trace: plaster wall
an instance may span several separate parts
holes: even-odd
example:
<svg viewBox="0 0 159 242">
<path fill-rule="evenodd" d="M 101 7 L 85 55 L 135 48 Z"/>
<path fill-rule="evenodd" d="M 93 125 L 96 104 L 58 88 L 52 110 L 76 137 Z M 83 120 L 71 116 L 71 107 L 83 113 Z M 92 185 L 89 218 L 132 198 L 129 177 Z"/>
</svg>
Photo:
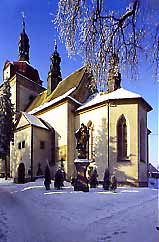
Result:
<svg viewBox="0 0 159 242">
<path fill-rule="evenodd" d="M 138 137 L 139 141 L 138 145 L 139 153 L 139 181 L 141 184 L 148 183 L 148 157 L 147 150 L 148 146 L 147 141 L 147 113 L 143 105 L 139 105 L 138 110 L 139 115 L 138 116 L 138 124 L 139 130 Z M 141 159 L 140 146 L 140 142 L 143 142 L 144 150 L 144 159 Z M 141 137 L 145 140 L 144 141 L 140 140 L 140 127 L 141 129 L 140 123 L 142 123 L 142 127 L 144 135 L 144 138 L 143 136 Z"/>
<path fill-rule="evenodd" d="M 18 100 L 17 105 L 17 111 L 24 111 L 27 107 L 29 103 L 30 103 L 33 98 L 33 97 L 37 96 L 37 92 L 34 91 L 34 88 L 30 89 L 19 84 L 18 86 L 17 84 L 17 98 L 18 98 L 17 102 Z"/>
<path fill-rule="evenodd" d="M 25 115 L 22 115 L 18 124 L 16 128 L 18 129 L 19 128 L 25 127 L 24 126 L 29 124 L 28 120 L 23 116 Z"/>
<path fill-rule="evenodd" d="M 37 117 L 42 119 L 47 122 L 54 128 L 55 132 L 55 160 L 56 164 L 55 165 L 55 170 L 59 164 L 60 166 L 61 164 L 61 159 L 64 159 L 65 163 L 65 168 L 67 168 L 68 153 L 67 152 L 68 133 L 68 103 L 66 102 L 64 103 L 56 106 L 44 112 L 38 114 Z"/>
<path fill-rule="evenodd" d="M 120 101 L 120 105 L 119 103 L 110 103 L 109 112 L 110 124 L 109 129 L 110 127 L 110 157 L 109 161 L 110 167 L 110 171 L 111 173 L 115 173 L 119 182 L 130 183 L 136 185 L 138 185 L 138 104 L 136 103 L 128 103 Z M 127 160 L 125 161 L 121 161 L 117 160 L 117 123 L 121 115 L 124 115 L 126 120 L 127 126 Z"/>
<path fill-rule="evenodd" d="M 49 161 L 50 163 L 51 159 L 51 147 L 50 132 L 46 130 L 41 128 L 33 127 L 33 176 L 35 176 L 37 175 L 38 167 L 39 162 L 41 165 L 41 169 L 44 175 L 45 168 Z M 44 142 L 44 146 L 41 150 L 40 146 L 40 142 L 42 141 Z"/>
<path fill-rule="evenodd" d="M 81 112 L 76 116 L 75 123 L 75 130 L 79 129 L 82 122 L 86 125 L 87 125 L 89 121 L 91 121 L 93 126 L 94 126 L 93 131 L 93 150 L 95 162 L 95 164 L 97 167 L 98 175 L 99 175 L 98 179 L 103 181 L 104 172 L 105 170 L 108 166 L 108 151 L 107 153 L 108 148 L 107 143 L 108 145 L 107 139 L 108 141 L 107 124 L 107 105 L 103 105 L 103 106 L 97 108 L 91 109 L 86 112 Z M 77 157 L 77 152 L 76 155 Z"/>
<path fill-rule="evenodd" d="M 13 80 L 13 83 L 9 83 L 12 85 L 10 85 L 11 89 L 11 101 L 13 105 L 14 103 L 14 109 L 16 112 L 16 103 L 17 105 L 16 96 L 16 84 Z"/>
<path fill-rule="evenodd" d="M 3 80 L 7 80 L 5 79 L 10 78 L 11 74 L 11 65 L 9 64 L 7 68 L 4 69 L 3 74 Z"/>
<path fill-rule="evenodd" d="M 25 165 L 25 175 L 28 176 L 28 171 L 31 165 L 31 126 L 27 128 L 26 128 L 14 133 L 14 144 L 15 145 L 11 144 L 10 159 L 11 159 L 10 166 L 11 176 L 13 177 L 17 177 L 17 169 L 19 165 L 20 162 L 23 162 Z M 25 141 L 25 148 L 18 149 L 18 143 L 24 141 Z"/>
<path fill-rule="evenodd" d="M 135 185 L 138 183 L 138 104 L 121 102 L 119 103 L 109 103 L 109 110 L 108 109 L 108 104 L 102 105 L 97 108 L 88 109 L 88 110 L 84 112 L 80 112 L 76 117 L 75 124 L 75 129 L 79 128 L 81 123 L 87 124 L 91 120 L 94 127 L 93 130 L 93 147 L 95 162 L 96 163 L 99 176 L 99 180 L 103 180 L 104 172 L 108 165 L 108 111 L 109 111 L 109 164 L 110 174 L 115 173 L 119 182 L 127 182 L 131 183 Z M 119 117 L 123 114 L 125 117 L 127 122 L 128 138 L 128 161 L 117 161 L 117 124 Z"/>
<path fill-rule="evenodd" d="M 74 116 L 75 118 L 74 111 L 75 107 L 70 103 L 68 103 L 68 122 L 67 139 L 67 155 L 68 153 L 67 160 L 67 167 L 66 165 L 65 170 L 67 174 L 67 178 L 70 179 L 73 175 L 76 169 L 75 168 L 74 162 L 76 155 L 76 148 L 75 131 L 75 121 Z"/>
</svg>

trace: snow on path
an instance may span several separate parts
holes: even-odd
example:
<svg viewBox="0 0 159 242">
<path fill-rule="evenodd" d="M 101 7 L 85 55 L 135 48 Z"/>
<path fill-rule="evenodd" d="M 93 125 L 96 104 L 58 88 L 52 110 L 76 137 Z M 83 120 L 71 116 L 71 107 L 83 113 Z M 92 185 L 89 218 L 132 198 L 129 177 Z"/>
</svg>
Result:
<svg viewBox="0 0 159 242">
<path fill-rule="evenodd" d="M 45 221 L 45 217 L 41 216 L 40 209 L 41 208 L 34 207 L 34 204 L 28 203 L 28 202 L 25 198 L 25 196 L 19 197 L 15 192 L 11 193 L 1 189 L 0 203 L 0 207 L 5 211 L 5 215 L 7 219 L 6 223 L 7 227 L 7 231 L 3 230 L 2 231 L 2 237 L 0 240 L 0 242 L 43 242 L 41 241 L 48 242 L 52 242 L 51 235 L 52 232 L 47 230 L 47 226 L 48 220 Z M 2 217 L 2 221 L 4 220 Z"/>
<path fill-rule="evenodd" d="M 116 193 L 106 192 L 100 187 L 96 189 L 90 189 L 90 193 L 74 192 L 69 183 L 65 183 L 65 188 L 59 191 L 52 188 L 50 191 L 46 191 L 43 186 L 43 179 L 33 183 L 29 183 L 21 185 L 16 185 L 11 182 L 5 183 L 0 181 L 0 242 L 158 242 L 158 233 L 155 227 L 157 223 L 157 190 L 146 188 L 118 188 Z"/>
</svg>

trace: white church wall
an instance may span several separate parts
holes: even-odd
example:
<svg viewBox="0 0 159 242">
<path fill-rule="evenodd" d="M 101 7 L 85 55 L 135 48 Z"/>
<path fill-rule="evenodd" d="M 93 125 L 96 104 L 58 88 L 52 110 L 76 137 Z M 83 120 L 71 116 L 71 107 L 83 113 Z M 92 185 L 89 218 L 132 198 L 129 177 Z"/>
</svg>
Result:
<svg viewBox="0 0 159 242">
<path fill-rule="evenodd" d="M 10 78 L 11 74 L 11 65 L 10 63 L 7 67 L 7 68 L 4 69 L 3 74 L 3 80 L 5 80 L 9 78 Z"/>
<path fill-rule="evenodd" d="M 140 104 L 138 108 L 139 108 L 138 111 L 139 114 L 138 119 L 138 123 L 139 131 L 138 135 L 139 143 L 138 142 L 139 149 L 138 147 L 139 153 L 138 152 L 139 159 L 139 182 L 142 183 L 147 183 L 148 181 L 148 176 L 147 178 L 148 172 L 147 173 L 148 166 L 148 162 L 147 145 L 147 113 L 144 107 Z M 143 154 L 141 157 L 140 146 L 140 141 L 142 144 Z M 143 133 L 142 137 L 140 134 L 141 130 Z M 141 138 L 145 140 L 140 140 Z M 142 126 L 142 130 L 141 129 L 141 124 Z M 145 157 L 142 157 L 143 156 Z"/>
<path fill-rule="evenodd" d="M 110 145 L 111 149 L 110 156 L 110 169 L 111 173 L 115 173 L 119 182 L 125 182 L 137 184 L 138 180 L 138 104 L 125 102 L 119 101 L 121 102 L 110 104 L 110 116 L 109 114 L 110 120 Z M 127 161 L 118 161 L 117 158 L 117 123 L 121 115 L 124 115 L 127 125 L 127 155 L 128 153 Z"/>
<path fill-rule="evenodd" d="M 26 126 L 24 125 L 29 125 L 29 124 L 28 120 L 23 116 L 25 115 L 22 115 L 18 124 L 16 128 L 18 128 L 16 129 Z"/>
<path fill-rule="evenodd" d="M 67 159 L 64 163 L 64 168 L 68 179 L 72 179 L 71 178 L 74 173 L 75 169 L 74 163 L 76 147 L 75 140 L 75 128 L 74 111 L 75 107 L 74 106 L 72 103 L 68 103 L 68 123 L 67 140 Z"/>
<path fill-rule="evenodd" d="M 11 176 L 13 177 L 17 177 L 17 169 L 19 165 L 20 162 L 23 162 L 25 165 L 25 175 L 28 176 L 28 171 L 31 165 L 31 127 L 30 127 L 20 130 L 14 134 L 14 145 L 11 145 L 11 151 L 10 155 L 11 159 L 10 166 Z M 24 148 L 22 146 L 22 142 L 24 142 L 25 143 Z"/>
<path fill-rule="evenodd" d="M 37 115 L 36 116 L 43 119 L 43 120 L 47 122 L 54 128 L 55 132 L 55 145 L 56 153 L 55 157 L 56 161 L 56 165 L 60 165 L 60 161 L 62 157 L 67 157 L 67 142 L 68 118 L 68 103 L 66 102 L 62 104 L 50 109 L 45 112 L 42 112 Z"/>
<path fill-rule="evenodd" d="M 13 78 L 13 79 L 10 83 L 11 91 L 10 89 L 11 93 L 11 101 L 13 105 L 14 103 L 14 109 L 16 112 L 16 102 L 17 104 L 16 95 L 16 85 L 15 78 Z"/>
<path fill-rule="evenodd" d="M 37 92 L 34 91 L 34 88 L 32 91 L 30 88 L 24 87 L 25 86 L 19 84 L 18 86 L 17 84 L 17 90 L 18 94 L 17 97 L 19 98 L 20 102 L 17 100 L 17 102 L 19 106 L 17 108 L 18 112 L 20 109 L 20 111 L 24 111 L 28 105 L 31 101 L 32 97 L 33 97 L 37 96 Z"/>
<path fill-rule="evenodd" d="M 124 182 L 133 183 L 135 186 L 138 182 L 138 104 L 133 102 L 116 101 L 117 103 L 114 102 L 109 104 L 109 166 L 110 174 L 115 173 L 119 182 Z M 93 109 L 93 108 L 84 112 L 81 112 L 76 116 L 75 129 L 79 128 L 81 123 L 87 124 L 89 120 L 94 124 L 93 132 L 93 147 L 95 160 L 99 176 L 99 180 L 103 179 L 104 172 L 106 167 L 108 167 L 108 104 L 106 104 Z M 127 161 L 117 161 L 117 124 L 118 120 L 122 114 L 125 116 L 127 124 L 127 136 L 128 144 L 127 149 L 128 157 Z"/>
<path fill-rule="evenodd" d="M 86 112 L 82 112 L 78 115 L 76 117 L 75 128 L 76 130 L 80 128 L 81 123 L 84 123 L 86 126 L 88 122 L 91 121 L 93 126 L 94 126 L 93 131 L 93 154 L 95 161 L 95 165 L 97 166 L 97 170 L 99 175 L 98 179 L 101 180 L 103 180 L 104 172 L 105 170 L 108 166 L 108 154 L 107 150 L 108 150 L 107 144 L 108 144 L 107 140 L 108 135 L 107 130 L 107 105 L 104 105 L 97 108 L 91 109 Z"/>
<path fill-rule="evenodd" d="M 38 166 L 40 162 L 42 172 L 44 173 L 46 165 L 51 161 L 51 141 L 50 132 L 47 130 L 41 128 L 35 127 L 33 127 L 33 176 L 37 176 Z"/>
</svg>

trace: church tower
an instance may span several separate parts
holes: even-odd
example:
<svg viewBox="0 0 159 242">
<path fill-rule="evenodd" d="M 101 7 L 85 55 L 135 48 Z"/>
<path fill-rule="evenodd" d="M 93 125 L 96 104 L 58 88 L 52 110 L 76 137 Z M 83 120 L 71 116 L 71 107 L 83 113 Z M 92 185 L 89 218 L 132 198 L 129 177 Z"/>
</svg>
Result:
<svg viewBox="0 0 159 242">
<path fill-rule="evenodd" d="M 59 55 L 59 53 L 57 51 L 57 45 L 55 41 L 55 48 L 53 53 L 50 59 L 51 60 L 50 71 L 48 73 L 47 83 L 48 82 L 47 94 L 50 95 L 52 92 L 56 87 L 61 80 L 62 80 L 60 68 L 61 58 Z"/>
<path fill-rule="evenodd" d="M 22 24 L 23 28 L 21 33 L 20 35 L 20 39 L 18 45 L 19 49 L 18 54 L 18 61 L 13 61 L 13 63 L 12 63 L 8 60 L 5 62 L 3 70 L 3 78 L 4 82 L 7 78 L 9 80 L 11 88 L 11 98 L 16 114 L 17 114 L 21 111 L 25 111 L 28 106 L 33 100 L 33 99 L 46 89 L 42 87 L 42 82 L 40 79 L 38 71 L 32 66 L 29 63 L 29 47 L 30 49 L 28 35 L 26 34 L 24 16 L 23 17 Z M 0 88 L 0 94 L 1 92 L 1 86 Z"/>
<path fill-rule="evenodd" d="M 113 53 L 109 60 L 109 68 L 107 82 L 108 88 L 108 92 L 111 92 L 116 90 L 122 86 L 120 86 L 121 80 L 121 73 L 119 71 L 119 58 L 117 54 L 115 53 Z"/>
<path fill-rule="evenodd" d="M 27 61 L 29 64 L 29 47 L 30 49 L 29 43 L 29 39 L 25 31 L 25 26 L 24 15 L 23 17 L 22 25 L 23 27 L 21 35 L 20 33 L 20 38 L 18 46 L 19 46 L 19 61 Z"/>
</svg>

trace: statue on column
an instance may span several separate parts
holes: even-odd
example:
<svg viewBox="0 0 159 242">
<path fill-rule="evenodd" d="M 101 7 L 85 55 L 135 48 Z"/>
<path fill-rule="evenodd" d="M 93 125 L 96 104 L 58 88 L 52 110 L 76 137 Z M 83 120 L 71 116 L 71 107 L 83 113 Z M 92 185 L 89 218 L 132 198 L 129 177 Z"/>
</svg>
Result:
<svg viewBox="0 0 159 242">
<path fill-rule="evenodd" d="M 80 128 L 75 132 L 75 136 L 77 141 L 76 149 L 78 150 L 78 158 L 81 159 L 86 159 L 87 149 L 87 145 L 89 138 L 89 133 L 87 127 L 88 126 L 86 126 L 82 123 Z"/>
<path fill-rule="evenodd" d="M 75 132 L 75 135 L 77 142 L 76 148 L 78 152 L 78 159 L 75 159 L 74 163 L 77 171 L 77 177 L 74 182 L 74 190 L 77 191 L 82 191 L 87 192 L 89 191 L 88 180 L 86 176 L 86 171 L 89 164 L 90 163 L 88 159 L 87 158 L 87 145 L 89 138 L 89 133 L 87 127 L 82 123 L 80 128 Z"/>
</svg>

